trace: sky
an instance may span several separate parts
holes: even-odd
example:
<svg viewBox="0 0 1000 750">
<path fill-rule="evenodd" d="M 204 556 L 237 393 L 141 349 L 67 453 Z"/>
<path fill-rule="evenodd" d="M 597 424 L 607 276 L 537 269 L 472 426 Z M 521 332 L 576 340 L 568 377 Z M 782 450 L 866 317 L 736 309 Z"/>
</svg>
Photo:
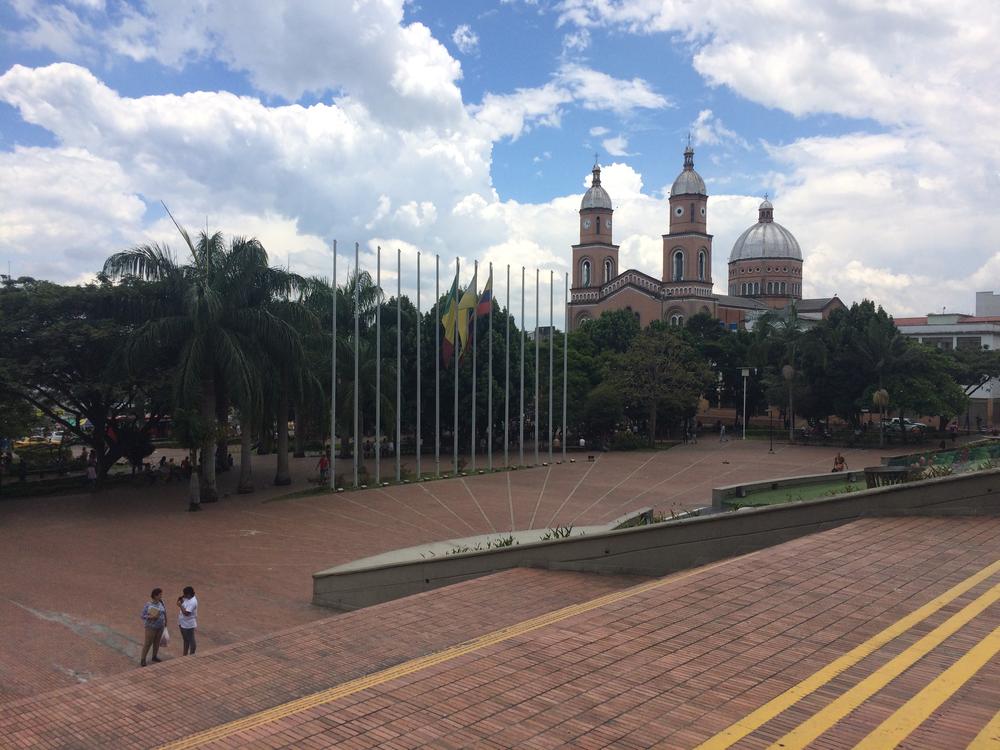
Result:
<svg viewBox="0 0 1000 750">
<path fill-rule="evenodd" d="M 662 235 L 668 231 L 667 199 L 689 136 L 708 190 L 715 290 L 725 292 L 728 255 L 738 235 L 757 220 L 757 206 L 766 193 L 804 251 L 804 297 L 873 298 L 895 316 L 974 311 L 974 291 L 1000 289 L 1000 44 L 1000 3 L 988 0 L 522 0 L 404 2 L 400 0 L 0 0 L 0 271 L 63 282 L 87 282 L 114 251 L 149 242 L 167 243 L 183 259 L 183 246 L 162 204 L 186 227 L 261 238 L 274 263 L 303 274 L 330 275 L 332 241 L 337 240 L 341 280 L 359 242 L 362 267 L 374 270 L 376 246 L 383 247 L 383 283 L 394 292 L 396 249 L 401 250 L 404 292 L 415 295 L 416 252 L 422 252 L 421 304 L 433 305 L 435 255 L 440 255 L 442 289 L 449 288 L 457 256 L 467 279 L 473 260 L 495 265 L 495 297 L 505 302 L 507 263 L 511 266 L 512 307 L 519 308 L 520 268 L 527 267 L 529 312 L 534 305 L 533 271 L 540 268 L 544 312 L 549 272 L 554 271 L 557 325 L 580 203 L 596 155 L 615 208 L 615 241 L 621 245 L 621 267 L 662 275 Z"/>
</svg>

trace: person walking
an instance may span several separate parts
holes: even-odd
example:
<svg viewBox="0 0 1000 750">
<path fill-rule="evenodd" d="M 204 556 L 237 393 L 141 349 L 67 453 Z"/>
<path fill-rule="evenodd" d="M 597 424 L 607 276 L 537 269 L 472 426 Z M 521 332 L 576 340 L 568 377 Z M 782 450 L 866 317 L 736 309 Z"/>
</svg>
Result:
<svg viewBox="0 0 1000 750">
<path fill-rule="evenodd" d="M 726 427 L 723 423 L 720 426 L 720 443 L 728 442 L 728 439 L 726 431 Z"/>
<path fill-rule="evenodd" d="M 319 473 L 320 483 L 323 484 L 327 481 L 329 474 L 330 462 L 325 452 L 320 457 L 317 466 Z"/>
<path fill-rule="evenodd" d="M 195 634 L 197 626 L 197 619 L 198 601 L 192 586 L 186 586 L 177 601 L 179 612 L 177 623 L 183 640 L 183 656 L 194 655 L 196 651 L 196 641 Z"/>
<path fill-rule="evenodd" d="M 142 619 L 144 626 L 144 640 L 141 655 L 140 666 L 145 667 L 147 663 L 146 659 L 147 655 L 152 647 L 152 662 L 158 662 L 162 661 L 158 657 L 158 652 L 166 624 L 166 608 L 162 598 L 162 589 L 157 587 L 152 590 L 149 601 L 144 605 L 142 612 Z"/>
</svg>

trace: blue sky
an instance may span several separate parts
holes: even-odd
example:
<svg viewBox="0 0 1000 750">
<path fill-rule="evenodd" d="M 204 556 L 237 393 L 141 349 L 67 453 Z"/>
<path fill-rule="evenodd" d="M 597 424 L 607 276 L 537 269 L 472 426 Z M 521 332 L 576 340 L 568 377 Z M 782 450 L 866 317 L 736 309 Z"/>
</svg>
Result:
<svg viewBox="0 0 1000 750">
<path fill-rule="evenodd" d="M 361 242 L 363 262 L 371 263 L 375 246 L 400 247 L 411 266 L 416 252 L 566 271 L 576 232 L 576 211 L 596 152 L 616 208 L 616 241 L 622 245 L 622 264 L 660 275 L 660 235 L 667 231 L 666 191 L 679 170 L 687 133 L 694 140 L 697 167 L 709 186 L 709 231 L 715 234 L 712 270 L 717 291 L 725 289 L 728 252 L 766 191 L 776 203 L 775 218 L 796 234 L 805 255 L 805 295 L 874 298 L 899 315 L 972 308 L 973 291 L 994 287 L 1000 266 L 1000 221 L 993 210 L 1000 179 L 1000 96 L 997 5 L 985 0 L 926 0 L 918 7 L 796 0 L 778 3 L 729 0 L 560 0 L 468 2 L 196 0 L 0 0 L 0 261 L 23 274 L 76 282 L 91 278 L 108 253 L 149 240 L 178 243 L 158 202 L 163 200 L 187 226 L 259 235 L 274 256 L 305 272 L 325 273 L 332 239 L 342 248 Z"/>
</svg>

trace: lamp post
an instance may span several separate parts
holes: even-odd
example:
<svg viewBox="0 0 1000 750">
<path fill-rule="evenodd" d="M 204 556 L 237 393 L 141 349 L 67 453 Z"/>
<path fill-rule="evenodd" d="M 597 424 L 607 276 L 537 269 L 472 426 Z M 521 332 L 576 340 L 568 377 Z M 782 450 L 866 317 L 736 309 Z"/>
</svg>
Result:
<svg viewBox="0 0 1000 750">
<path fill-rule="evenodd" d="M 885 410 L 889 403 L 889 392 L 885 389 L 880 387 L 873 395 L 873 404 L 879 408 L 880 412 L 880 448 L 884 447 L 885 439 Z"/>
<path fill-rule="evenodd" d="M 743 397 L 742 420 L 742 438 L 745 442 L 746 437 L 747 415 L 746 407 L 747 389 L 747 379 L 750 373 L 750 369 L 745 367 L 741 369 L 743 381 Z"/>
<path fill-rule="evenodd" d="M 771 406 L 768 406 L 769 426 L 769 454 L 774 454 L 773 445 L 773 410 Z"/>
<path fill-rule="evenodd" d="M 794 443 L 794 406 L 792 386 L 792 381 L 795 375 L 795 371 L 792 365 L 788 364 L 782 367 L 782 376 L 788 385 L 789 403 L 789 444 Z"/>
</svg>

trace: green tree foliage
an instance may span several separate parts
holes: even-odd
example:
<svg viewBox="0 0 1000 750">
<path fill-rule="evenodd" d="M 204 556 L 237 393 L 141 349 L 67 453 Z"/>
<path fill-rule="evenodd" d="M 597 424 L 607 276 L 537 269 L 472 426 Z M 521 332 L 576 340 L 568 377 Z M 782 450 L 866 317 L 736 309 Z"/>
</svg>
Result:
<svg viewBox="0 0 1000 750">
<path fill-rule="evenodd" d="M 135 310 L 137 327 L 123 348 L 124 361 L 133 372 L 152 352 L 167 353 L 178 363 L 174 371 L 175 409 L 198 408 L 205 423 L 226 415 L 230 402 L 250 410 L 260 410 L 261 395 L 274 380 L 268 373 L 268 365 L 278 370 L 276 418 L 279 447 L 278 480 L 287 474 L 287 406 L 292 382 L 288 371 L 303 359 L 296 323 L 308 317 L 308 309 L 292 301 L 292 295 L 305 284 L 304 279 L 269 266 L 266 251 L 256 239 L 236 237 L 227 245 L 221 233 L 201 233 L 196 244 L 182 227 L 177 226 L 190 252 L 190 263 L 180 265 L 166 246 L 144 245 L 114 254 L 105 262 L 104 273 L 110 279 L 147 282 L 146 291 Z M 207 431 L 200 464 L 202 499 L 213 500 L 219 497 L 215 478 L 217 432 Z"/>
<path fill-rule="evenodd" d="M 166 370 L 164 351 L 152 349 L 133 371 L 124 366 L 120 346 L 134 331 L 127 312 L 144 303 L 149 290 L 134 284 L 116 286 L 106 282 L 81 286 L 63 286 L 44 281 L 23 279 L 0 286 L 0 339 L 5 343 L 0 358 L 0 400 L 25 404 L 38 411 L 95 451 L 100 478 L 124 453 L 125 446 L 117 438 L 118 431 L 149 433 L 169 405 L 169 394 L 162 371 Z"/>
<path fill-rule="evenodd" d="M 637 419 L 644 419 L 650 445 L 654 443 L 659 422 L 675 422 L 692 416 L 696 413 L 699 397 L 711 386 L 713 379 L 707 364 L 690 344 L 675 330 L 661 323 L 655 323 L 635 337 L 628 349 L 621 357 L 619 367 L 614 376 L 614 381 L 621 390 L 628 411 Z"/>
</svg>

